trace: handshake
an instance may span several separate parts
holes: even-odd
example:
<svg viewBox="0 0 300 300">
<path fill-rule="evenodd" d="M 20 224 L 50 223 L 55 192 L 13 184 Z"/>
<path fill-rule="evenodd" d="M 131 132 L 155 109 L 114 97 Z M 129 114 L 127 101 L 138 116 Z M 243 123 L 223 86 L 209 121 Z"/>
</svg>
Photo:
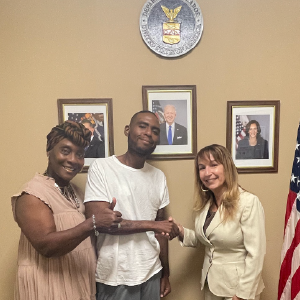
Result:
<svg viewBox="0 0 300 300">
<path fill-rule="evenodd" d="M 93 214 L 93 221 L 94 229 L 102 233 L 106 233 L 116 235 L 122 235 L 131 234 L 150 231 L 154 231 L 156 236 L 163 236 L 171 240 L 178 236 L 181 241 L 183 240 L 184 230 L 182 226 L 171 217 L 168 218 L 168 220 L 164 220 L 163 215 L 163 211 L 159 210 L 157 217 L 155 221 L 145 220 L 126 220 L 122 218 L 122 213 L 118 211 L 114 210 L 116 204 L 116 200 L 114 197 L 111 204 L 104 202 L 96 202 L 97 205 L 101 205 L 96 209 L 90 209 L 91 202 L 86 203 L 86 209 L 87 217 Z"/>
<path fill-rule="evenodd" d="M 162 235 L 166 237 L 170 240 L 178 236 L 181 241 L 183 240 L 184 230 L 182 226 L 171 217 L 169 217 L 168 220 L 160 221 L 155 221 L 156 228 L 154 228 L 154 233 L 155 231 L 156 235 Z"/>
</svg>

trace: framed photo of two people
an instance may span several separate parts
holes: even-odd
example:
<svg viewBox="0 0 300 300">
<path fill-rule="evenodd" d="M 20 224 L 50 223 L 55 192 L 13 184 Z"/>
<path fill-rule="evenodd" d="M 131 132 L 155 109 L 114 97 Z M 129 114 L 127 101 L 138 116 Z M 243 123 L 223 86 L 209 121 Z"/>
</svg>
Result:
<svg viewBox="0 0 300 300">
<path fill-rule="evenodd" d="M 269 173 L 278 171 L 278 160 L 279 130 L 280 101 L 277 100 L 273 101 L 227 101 L 227 131 L 226 146 L 230 151 L 235 164 L 239 173 Z"/>
<path fill-rule="evenodd" d="M 96 158 L 107 157 L 114 154 L 113 133 L 113 116 L 112 99 L 91 99 L 57 99 L 58 113 L 58 118 L 60 124 L 67 120 L 75 121 L 81 123 L 92 132 L 91 140 L 89 146 L 85 148 L 85 163 L 82 172 L 87 172 L 90 165 Z"/>
<path fill-rule="evenodd" d="M 196 85 L 181 85 L 179 86 L 142 86 L 143 109 L 151 111 L 158 117 L 160 125 L 160 140 L 155 150 L 149 158 L 161 160 L 170 159 L 194 159 L 197 152 L 197 128 L 196 89 Z"/>
</svg>

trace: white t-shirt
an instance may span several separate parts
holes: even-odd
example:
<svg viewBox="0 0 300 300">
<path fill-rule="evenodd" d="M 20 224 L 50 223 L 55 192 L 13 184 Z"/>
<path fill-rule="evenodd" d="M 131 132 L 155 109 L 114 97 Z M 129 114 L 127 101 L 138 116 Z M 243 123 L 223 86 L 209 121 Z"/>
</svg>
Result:
<svg viewBox="0 0 300 300">
<path fill-rule="evenodd" d="M 169 196 L 164 173 L 160 170 L 146 163 L 142 169 L 134 169 L 123 164 L 114 156 L 110 156 L 112 157 L 96 159 L 92 164 L 89 169 L 85 193 L 85 202 L 94 201 L 103 201 L 111 203 L 114 196 L 117 200 L 115 210 L 121 211 L 123 219 L 132 220 L 155 220 L 158 210 L 169 204 Z M 146 281 L 162 269 L 161 263 L 159 257 L 160 247 L 153 231 L 126 235 L 118 235 L 100 234 L 97 239 L 98 259 L 96 273 L 96 281 L 112 286 L 123 285 L 131 286 L 140 284 Z"/>
</svg>

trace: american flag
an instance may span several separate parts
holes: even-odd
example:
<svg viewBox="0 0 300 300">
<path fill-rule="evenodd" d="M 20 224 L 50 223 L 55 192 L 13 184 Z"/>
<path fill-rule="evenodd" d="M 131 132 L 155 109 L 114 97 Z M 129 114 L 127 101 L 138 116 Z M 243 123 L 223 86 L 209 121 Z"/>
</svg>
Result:
<svg viewBox="0 0 300 300">
<path fill-rule="evenodd" d="M 68 113 L 68 120 L 74 121 L 76 122 L 80 122 L 85 114 L 86 113 Z"/>
<path fill-rule="evenodd" d="M 164 115 L 163 110 L 162 108 L 159 100 L 153 100 L 152 103 L 152 112 L 156 115 L 158 119 L 160 124 L 163 123 L 164 123 Z"/>
<path fill-rule="evenodd" d="M 284 238 L 281 256 L 281 265 L 278 292 L 278 300 L 300 300 L 300 126 L 299 124 L 296 149 L 295 150 L 295 154 L 290 181 L 290 188 L 287 201 L 285 220 Z"/>
<path fill-rule="evenodd" d="M 242 123 L 240 119 L 240 117 L 238 114 L 236 117 L 236 146 L 237 146 L 239 141 L 243 139 L 244 139 L 245 135 L 246 137 L 245 127 Z"/>
</svg>

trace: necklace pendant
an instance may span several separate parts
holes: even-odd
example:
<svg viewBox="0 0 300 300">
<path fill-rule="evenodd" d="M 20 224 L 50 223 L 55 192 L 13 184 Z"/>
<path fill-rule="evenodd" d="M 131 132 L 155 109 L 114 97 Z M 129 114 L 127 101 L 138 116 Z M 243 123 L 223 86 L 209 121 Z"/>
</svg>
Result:
<svg viewBox="0 0 300 300">
<path fill-rule="evenodd" d="M 75 209 L 79 209 L 80 207 L 80 202 L 79 202 L 74 190 L 73 189 L 71 185 L 69 183 L 67 186 L 61 187 L 56 183 L 55 182 L 55 187 L 60 191 L 61 195 L 74 205 L 77 208 Z"/>
</svg>

